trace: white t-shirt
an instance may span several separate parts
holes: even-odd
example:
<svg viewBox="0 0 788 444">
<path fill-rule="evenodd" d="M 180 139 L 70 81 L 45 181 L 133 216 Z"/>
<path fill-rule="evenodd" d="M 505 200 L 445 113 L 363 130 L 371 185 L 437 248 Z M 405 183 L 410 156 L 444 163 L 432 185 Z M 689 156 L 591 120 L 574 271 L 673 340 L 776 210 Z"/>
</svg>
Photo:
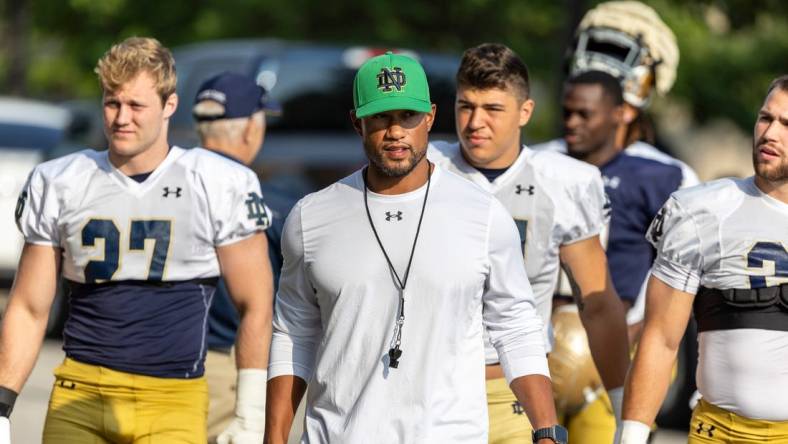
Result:
<svg viewBox="0 0 788 444">
<path fill-rule="evenodd" d="M 788 205 L 762 193 L 750 179 L 723 179 L 675 192 L 662 209 L 650 228 L 648 238 L 658 250 L 652 274 L 675 289 L 695 294 L 700 286 L 718 289 L 744 289 L 776 286 L 788 282 Z M 725 330 L 710 330 L 699 333 L 699 363 L 697 373 L 698 387 L 702 397 L 712 404 L 750 418 L 778 421 L 788 420 L 788 384 L 784 383 L 788 369 L 788 332 L 749 328 Z"/>
<path fill-rule="evenodd" d="M 473 182 L 492 194 L 501 201 L 519 226 L 522 243 L 522 253 L 528 277 L 534 292 L 538 311 L 543 320 L 549 352 L 551 348 L 549 330 L 553 296 L 556 286 L 560 266 L 559 247 L 598 235 L 603 231 L 609 220 L 609 210 L 600 173 L 597 168 L 566 156 L 546 151 L 534 151 L 524 146 L 516 161 L 501 175 L 491 183 L 485 176 L 464 159 L 458 143 L 434 142 L 427 153 L 431 160 Z M 488 346 L 486 352 L 486 362 L 490 364 L 498 362 L 495 348 Z"/>
<path fill-rule="evenodd" d="M 86 150 L 40 164 L 32 171 L 20 198 L 22 205 L 17 214 L 17 225 L 28 243 L 61 247 L 64 252 L 62 271 L 64 278 L 81 283 L 127 280 L 155 280 L 172 281 L 219 276 L 215 247 L 230 244 L 267 228 L 270 223 L 270 213 L 264 205 L 258 179 L 249 168 L 207 150 L 172 147 L 164 160 L 142 184 L 123 174 L 109 162 L 107 151 Z"/>
<path fill-rule="evenodd" d="M 275 310 L 269 377 L 295 375 L 309 382 L 303 442 L 382 443 L 487 443 L 487 422 L 482 333 L 486 327 L 499 353 L 507 380 L 530 374 L 548 375 L 541 321 L 535 310 L 532 292 L 524 269 L 517 228 L 503 206 L 488 193 L 436 165 L 433 172 L 425 211 L 405 291 L 404 323 L 399 368 L 388 368 L 388 355 L 398 314 L 399 289 L 371 228 L 365 211 L 361 171 L 299 201 L 286 220 L 282 244 L 284 261 Z M 369 209 L 382 243 L 400 277 L 404 277 L 427 185 L 407 194 L 389 196 L 369 193 Z"/>
</svg>

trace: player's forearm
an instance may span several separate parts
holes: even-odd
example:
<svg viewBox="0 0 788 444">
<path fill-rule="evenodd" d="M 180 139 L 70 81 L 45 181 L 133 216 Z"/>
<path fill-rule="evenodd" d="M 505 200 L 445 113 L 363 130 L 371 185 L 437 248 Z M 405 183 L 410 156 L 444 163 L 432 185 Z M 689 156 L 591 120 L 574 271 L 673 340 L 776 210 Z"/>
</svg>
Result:
<svg viewBox="0 0 788 444">
<path fill-rule="evenodd" d="M 649 425 L 653 423 L 669 386 L 672 368 L 675 361 L 679 344 L 668 341 L 656 328 L 649 329 L 647 324 L 640 342 L 634 360 L 632 368 L 627 377 L 623 407 L 623 419 L 637 421 Z"/>
<path fill-rule="evenodd" d="M 623 306 L 615 293 L 610 291 L 603 292 L 587 296 L 583 300 L 580 316 L 588 336 L 590 351 L 603 383 L 608 390 L 623 386 L 630 361 L 629 356 L 627 328 Z"/>
<path fill-rule="evenodd" d="M 550 379 L 542 375 L 527 375 L 515 379 L 511 382 L 510 387 L 520 403 L 524 408 L 532 426 L 535 430 L 541 428 L 548 427 L 557 424 L 557 419 L 552 391 L 552 387 Z"/>
<path fill-rule="evenodd" d="M 273 378 L 268 381 L 267 392 L 265 438 L 265 444 L 283 444 L 287 443 L 294 416 L 306 389 L 306 382 L 301 378 L 291 375 L 284 375 Z"/>
<path fill-rule="evenodd" d="M 236 363 L 238 368 L 252 368 L 267 369 L 269 360 L 269 353 L 272 335 L 272 309 L 260 303 L 257 307 L 244 310 L 241 315 L 241 319 L 238 330 L 236 345 Z"/>
<path fill-rule="evenodd" d="M 28 308 L 17 299 L 12 297 L 4 315 L 0 332 L 0 385 L 19 393 L 32 370 L 40 350 L 44 335 L 48 318 L 48 313 L 42 313 Z"/>
</svg>

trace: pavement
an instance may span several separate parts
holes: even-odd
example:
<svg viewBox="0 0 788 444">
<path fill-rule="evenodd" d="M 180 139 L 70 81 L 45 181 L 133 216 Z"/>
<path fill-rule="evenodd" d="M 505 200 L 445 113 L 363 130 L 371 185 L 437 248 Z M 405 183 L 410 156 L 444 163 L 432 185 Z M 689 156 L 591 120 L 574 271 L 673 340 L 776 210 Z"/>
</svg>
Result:
<svg viewBox="0 0 788 444">
<path fill-rule="evenodd" d="M 49 339 L 44 342 L 37 362 L 25 386 L 16 403 L 12 418 L 11 429 L 12 443 L 17 444 L 40 443 L 51 388 L 54 378 L 52 374 L 54 368 L 64 359 L 60 341 Z M 675 444 L 686 443 L 687 431 L 660 430 L 651 444 Z M 291 433 L 289 444 L 297 444 L 301 425 L 299 422 Z M 7 290 L 0 289 L 0 309 L 4 310 L 7 297 Z"/>
</svg>

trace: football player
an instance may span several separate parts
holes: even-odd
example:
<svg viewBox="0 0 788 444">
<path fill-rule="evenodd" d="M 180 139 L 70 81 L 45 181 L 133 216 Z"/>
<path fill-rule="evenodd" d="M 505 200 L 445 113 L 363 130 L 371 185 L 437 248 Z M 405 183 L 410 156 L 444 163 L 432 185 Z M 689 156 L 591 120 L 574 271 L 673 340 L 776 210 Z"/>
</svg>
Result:
<svg viewBox="0 0 788 444">
<path fill-rule="evenodd" d="M 755 175 L 745 179 L 722 179 L 674 193 L 651 224 L 648 239 L 658 250 L 647 292 L 646 323 L 626 389 L 624 440 L 627 444 L 645 444 L 649 430 L 667 390 L 670 370 L 691 314 L 696 318 L 699 332 L 699 361 L 697 377 L 701 399 L 694 411 L 689 432 L 689 443 L 788 443 L 788 387 L 783 380 L 788 367 L 788 209 L 788 76 L 782 76 L 771 83 L 755 124 L 752 152 Z"/>
<path fill-rule="evenodd" d="M 104 130 L 110 148 L 105 151 L 85 150 L 41 164 L 32 171 L 19 199 L 15 217 L 26 241 L 2 327 L 0 342 L 0 414 L 7 416 L 37 358 L 59 274 L 70 288 L 70 313 L 64 329 L 65 361 L 57 368 L 43 435 L 44 443 L 126 442 L 177 443 L 205 443 L 206 435 L 207 390 L 203 372 L 207 312 L 220 270 L 241 316 L 237 346 L 237 367 L 265 372 L 271 332 L 272 280 L 264 230 L 270 222 L 255 173 L 243 166 L 204 149 L 187 150 L 167 144 L 168 123 L 177 105 L 175 66 L 170 51 L 154 39 L 133 37 L 116 44 L 99 60 L 96 69 L 103 91 Z"/>
<path fill-rule="evenodd" d="M 465 51 L 457 75 L 457 91 L 455 109 L 458 143 L 433 142 L 428 156 L 436 163 L 470 180 L 493 194 L 504 204 L 520 230 L 522 257 L 536 297 L 537 307 L 546 326 L 550 324 L 552 297 L 557 281 L 559 262 L 563 262 L 577 286 L 579 315 L 587 331 L 593 356 L 616 408 L 620 412 L 623 379 L 629 363 L 624 312 L 612 284 L 600 238 L 609 217 L 609 210 L 599 170 L 584 163 L 549 151 L 536 152 L 521 144 L 521 130 L 529 122 L 535 103 L 529 96 L 529 77 L 526 65 L 512 50 L 501 44 L 483 44 Z M 486 342 L 486 371 L 491 443 L 524 442 L 530 435 L 530 427 L 516 399 L 507 385 L 495 349 Z M 613 432 L 598 442 L 613 442 Z"/>
<path fill-rule="evenodd" d="M 577 29 L 575 42 L 569 51 L 569 81 L 565 86 L 562 102 L 565 137 L 534 146 L 535 150 L 547 149 L 567 153 L 600 168 L 612 208 L 607 254 L 614 285 L 626 306 L 631 342 L 635 342 L 642 326 L 645 286 L 655 252 L 644 238 L 648 225 L 671 192 L 678 188 L 698 184 L 697 175 L 685 164 L 653 147 L 653 131 L 644 112 L 655 94 L 666 94 L 674 83 L 679 56 L 675 36 L 652 8 L 638 1 L 612 1 L 599 4 L 585 15 Z M 594 443 L 590 430 L 600 428 L 612 429 L 614 425 L 612 412 L 603 397 L 587 396 L 587 401 L 564 412 L 575 444 Z M 582 393 L 569 393 L 573 389 L 562 387 L 560 378 L 554 386 L 558 393 L 567 393 L 566 397 L 557 396 L 559 404 L 582 398 Z M 581 372 L 585 367 L 582 359 L 574 359 L 577 368 L 561 368 L 566 375 Z M 563 278 L 559 288 L 559 300 L 572 292 Z M 581 354 L 576 342 L 558 350 L 573 350 L 572 354 Z M 595 392 L 598 387 L 588 386 L 583 390 Z M 610 76 L 620 84 L 614 86 Z"/>
</svg>

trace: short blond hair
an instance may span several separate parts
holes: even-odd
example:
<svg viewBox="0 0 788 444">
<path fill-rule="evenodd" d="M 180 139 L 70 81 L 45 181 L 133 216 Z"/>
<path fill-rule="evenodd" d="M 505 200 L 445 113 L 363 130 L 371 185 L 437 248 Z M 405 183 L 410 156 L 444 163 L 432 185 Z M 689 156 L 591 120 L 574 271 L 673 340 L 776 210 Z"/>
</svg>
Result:
<svg viewBox="0 0 788 444">
<path fill-rule="evenodd" d="M 147 72 L 153 77 L 157 91 L 163 102 L 176 91 L 176 76 L 175 63 L 171 51 L 154 38 L 144 37 L 130 37 L 121 42 L 114 45 L 100 58 L 94 71 L 98 75 L 103 91 L 114 91 L 143 72 Z"/>
</svg>

